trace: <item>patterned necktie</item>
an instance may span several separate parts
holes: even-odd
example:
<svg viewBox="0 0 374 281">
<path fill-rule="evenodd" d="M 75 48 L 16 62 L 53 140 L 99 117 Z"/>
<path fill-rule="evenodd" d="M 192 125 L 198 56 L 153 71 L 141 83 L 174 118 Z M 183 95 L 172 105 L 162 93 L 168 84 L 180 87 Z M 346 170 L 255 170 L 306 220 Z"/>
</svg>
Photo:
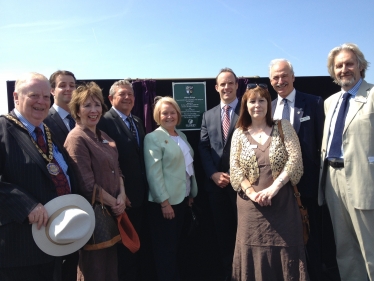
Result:
<svg viewBox="0 0 374 281">
<path fill-rule="evenodd" d="M 135 140 L 136 140 L 138 145 L 139 145 L 137 135 L 137 133 L 133 123 L 133 118 L 129 116 L 128 115 L 127 119 L 129 126 L 131 132 Z"/>
<path fill-rule="evenodd" d="M 69 184 L 65 175 L 63 171 L 57 161 L 56 161 L 54 157 L 51 162 L 52 163 L 56 165 L 59 169 L 59 173 L 56 175 L 50 174 L 53 182 L 55 184 L 56 188 L 57 195 L 59 196 L 67 194 L 70 194 L 70 189 Z M 34 131 L 36 135 L 37 139 L 37 143 L 41 150 L 45 153 L 47 153 L 47 146 L 44 139 L 42 130 L 38 127 L 37 128 L 36 126 Z"/>
<path fill-rule="evenodd" d="M 224 113 L 222 125 L 223 137 L 223 144 L 225 145 L 226 143 L 229 130 L 230 126 L 230 118 L 229 114 L 230 110 L 231 107 L 229 105 L 225 105 L 224 109 Z"/>
<path fill-rule="evenodd" d="M 282 119 L 286 119 L 286 120 L 290 121 L 290 108 L 288 102 L 288 100 L 287 99 L 283 99 L 284 106 L 283 104 L 283 106 Z"/>
<path fill-rule="evenodd" d="M 346 116 L 349 109 L 349 103 L 350 93 L 346 92 L 345 94 L 344 92 L 343 98 L 338 114 L 335 125 L 334 133 L 332 139 L 328 156 L 330 158 L 339 158 L 341 157 L 342 137 Z"/>
<path fill-rule="evenodd" d="M 71 131 L 75 126 L 76 122 L 75 121 L 69 113 L 66 117 L 69 121 L 69 126 Z"/>
</svg>

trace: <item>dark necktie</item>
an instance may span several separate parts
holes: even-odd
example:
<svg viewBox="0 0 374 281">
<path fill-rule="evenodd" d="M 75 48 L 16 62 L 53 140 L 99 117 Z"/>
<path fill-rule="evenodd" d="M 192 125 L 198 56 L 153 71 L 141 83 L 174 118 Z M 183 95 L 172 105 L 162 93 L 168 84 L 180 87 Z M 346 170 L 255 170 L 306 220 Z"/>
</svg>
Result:
<svg viewBox="0 0 374 281">
<path fill-rule="evenodd" d="M 286 120 L 290 121 L 290 108 L 288 102 L 288 100 L 287 99 L 283 99 L 284 106 L 283 104 L 283 106 L 282 119 L 286 119 Z"/>
<path fill-rule="evenodd" d="M 129 126 L 129 128 L 132 134 L 138 145 L 139 145 L 137 135 L 137 133 L 133 123 L 132 117 L 128 116 L 127 119 Z"/>
<path fill-rule="evenodd" d="M 349 109 L 349 103 L 350 93 L 346 92 L 345 94 L 344 92 L 343 98 L 338 114 L 335 125 L 334 133 L 332 139 L 328 156 L 330 158 L 339 158 L 341 157 L 342 137 L 346 116 Z"/>
<path fill-rule="evenodd" d="M 76 122 L 75 121 L 69 113 L 66 117 L 69 121 L 69 126 L 71 131 L 75 126 Z"/>
<path fill-rule="evenodd" d="M 230 118 L 229 114 L 230 110 L 230 106 L 229 105 L 225 105 L 224 109 L 224 113 L 222 125 L 223 137 L 223 143 L 225 146 L 227 139 L 230 126 Z"/>
<path fill-rule="evenodd" d="M 56 161 L 54 157 L 51 162 L 52 163 L 58 166 L 59 170 L 59 171 L 57 175 L 50 174 L 53 182 L 55 184 L 56 188 L 57 195 L 59 196 L 67 194 L 70 194 L 70 189 L 68 181 L 63 171 L 57 161 Z M 37 143 L 41 150 L 46 154 L 48 149 L 44 139 L 42 130 L 38 127 L 35 127 L 35 132 L 37 139 Z"/>
</svg>

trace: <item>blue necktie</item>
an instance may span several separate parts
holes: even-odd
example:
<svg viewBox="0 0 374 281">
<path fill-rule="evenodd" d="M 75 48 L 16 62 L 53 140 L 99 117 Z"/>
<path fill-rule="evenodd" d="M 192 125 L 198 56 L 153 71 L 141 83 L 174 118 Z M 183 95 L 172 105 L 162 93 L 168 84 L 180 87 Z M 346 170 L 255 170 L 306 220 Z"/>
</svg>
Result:
<svg viewBox="0 0 374 281">
<path fill-rule="evenodd" d="M 68 119 L 69 123 L 70 130 L 72 130 L 75 126 L 75 121 L 69 113 L 66 117 Z"/>
<path fill-rule="evenodd" d="M 129 128 L 138 145 L 139 145 L 138 139 L 137 137 L 137 133 L 133 123 L 132 117 L 128 116 L 127 119 L 129 126 Z"/>
<path fill-rule="evenodd" d="M 286 120 L 290 121 L 290 108 L 288 104 L 288 100 L 287 99 L 283 99 L 284 106 L 283 104 L 283 106 L 282 119 L 286 119 Z"/>
<path fill-rule="evenodd" d="M 342 153 L 341 150 L 342 144 L 342 140 L 343 128 L 344 130 L 346 116 L 349 109 L 349 103 L 350 93 L 346 92 L 345 94 L 344 92 L 343 98 L 338 114 L 335 125 L 334 133 L 332 139 L 328 156 L 330 158 L 340 158 Z"/>
</svg>

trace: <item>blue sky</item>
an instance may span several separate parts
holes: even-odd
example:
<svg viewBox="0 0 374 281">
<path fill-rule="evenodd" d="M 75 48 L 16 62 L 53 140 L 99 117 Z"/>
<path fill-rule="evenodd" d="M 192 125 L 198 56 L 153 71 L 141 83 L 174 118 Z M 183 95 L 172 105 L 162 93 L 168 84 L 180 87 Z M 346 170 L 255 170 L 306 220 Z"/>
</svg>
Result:
<svg viewBox="0 0 374 281">
<path fill-rule="evenodd" d="M 368 61 L 374 62 L 373 10 L 374 4 L 372 0 L 341 1 L 325 0 L 308 1 L 298 0 L 280 1 L 220 0 L 188 1 L 172 0 L 148 1 L 142 0 L 72 1 L 18 0 L 14 1 L 0 0 L 0 113 L 6 113 L 6 80 L 15 80 L 22 73 L 32 71 L 39 72 L 47 76 L 59 69 L 71 70 L 80 79 L 163 78 L 187 78 L 214 77 L 222 67 L 231 67 L 238 76 L 268 76 L 268 63 L 275 58 L 287 58 L 293 63 L 296 76 L 314 76 L 327 75 L 326 60 L 328 52 L 334 47 L 346 42 L 352 42 L 358 44 Z M 374 70 L 368 68 L 366 80 L 374 84 Z"/>
</svg>

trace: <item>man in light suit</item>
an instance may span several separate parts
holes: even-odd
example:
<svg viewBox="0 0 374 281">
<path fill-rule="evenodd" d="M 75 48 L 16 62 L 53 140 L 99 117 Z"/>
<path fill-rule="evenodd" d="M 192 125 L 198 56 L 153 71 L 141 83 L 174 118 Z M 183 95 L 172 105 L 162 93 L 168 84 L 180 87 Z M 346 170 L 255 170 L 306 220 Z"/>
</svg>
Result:
<svg viewBox="0 0 374 281">
<path fill-rule="evenodd" d="M 223 68 L 217 76 L 215 89 L 220 95 L 220 104 L 204 113 L 202 120 L 201 134 L 199 145 L 199 151 L 201 156 L 201 160 L 207 177 L 206 187 L 213 216 L 218 243 L 217 247 L 219 248 L 221 254 L 221 258 L 226 280 L 231 280 L 232 264 L 236 235 L 237 222 L 236 193 L 230 184 L 229 166 L 231 139 L 239 115 L 240 107 L 240 103 L 236 96 L 238 85 L 237 77 L 233 71 L 229 68 Z M 224 122 L 227 115 L 227 123 Z"/>
<path fill-rule="evenodd" d="M 311 280 L 321 280 L 322 267 L 320 249 L 320 231 L 321 227 L 320 218 L 320 208 L 317 201 L 320 152 L 322 138 L 324 117 L 323 110 L 323 101 L 321 97 L 300 92 L 293 87 L 293 83 L 295 78 L 292 64 L 288 60 L 282 59 L 276 59 L 271 61 L 269 68 L 269 76 L 271 84 L 279 96 L 272 103 L 272 113 L 274 119 L 288 119 L 294 127 L 299 139 L 301 148 L 304 167 L 304 173 L 298 185 L 298 189 L 301 195 L 302 204 L 307 207 L 308 211 L 311 230 L 309 239 L 307 245 L 307 264 L 308 270 Z"/>
<path fill-rule="evenodd" d="M 73 119 L 70 114 L 70 110 L 68 105 L 72 97 L 72 93 L 76 88 L 76 79 L 73 73 L 69 71 L 63 70 L 58 70 L 51 75 L 49 80 L 51 85 L 51 93 L 54 99 L 54 103 L 51 108 L 50 107 L 48 117 L 43 121 L 51 130 L 56 139 L 63 145 L 70 130 L 72 130 L 75 125 L 75 121 Z"/>
<path fill-rule="evenodd" d="M 367 276 L 374 281 L 374 146 L 373 142 L 374 138 L 374 85 L 367 83 L 364 79 L 368 63 L 356 44 L 347 43 L 331 50 L 328 56 L 328 70 L 335 83 L 341 85 L 341 91 L 328 98 L 325 102 L 325 113 L 326 117 L 323 136 L 321 155 L 321 167 L 319 193 L 319 204 L 327 203 L 331 216 L 336 245 L 338 266 L 342 280 L 367 280 Z"/>
<path fill-rule="evenodd" d="M 131 114 L 131 110 L 133 109 L 135 100 L 134 92 L 131 83 L 126 80 L 119 80 L 114 83 L 110 89 L 108 98 L 112 105 L 112 107 L 100 120 L 98 127 L 109 135 L 115 141 L 118 150 L 120 167 L 124 177 L 125 188 L 127 197 L 126 200 L 126 211 L 134 227 L 139 235 L 141 235 L 142 224 L 144 212 L 144 208 L 147 201 L 148 191 L 148 186 L 145 169 L 143 149 L 143 143 L 145 135 L 143 123 L 141 119 Z M 118 244 L 118 264 L 119 280 L 124 280 L 129 281 L 136 280 L 142 262 L 140 259 L 141 251 L 134 254 L 121 244 Z"/>
<path fill-rule="evenodd" d="M 46 226 L 48 218 L 47 210 L 43 207 L 47 202 L 58 196 L 75 192 L 76 187 L 74 177 L 69 168 L 67 152 L 55 140 L 53 134 L 48 134 L 48 128 L 42 124 L 47 115 L 50 105 L 50 85 L 48 79 L 39 73 L 30 73 L 16 81 L 14 96 L 15 109 L 9 115 L 0 117 L 0 242 L 0 280 L 5 281 L 22 280 L 39 281 L 43 280 L 48 281 L 54 280 L 53 278 L 57 259 L 42 252 L 35 243 L 32 236 L 31 224 L 37 223 L 40 230 L 41 225 Z M 45 151 L 52 151 L 52 160 L 47 160 L 49 155 L 42 150 L 46 145 L 49 149 Z M 58 176 L 53 172 L 58 171 Z"/>
<path fill-rule="evenodd" d="M 63 146 L 69 132 L 75 125 L 75 120 L 71 117 L 68 105 L 72 97 L 72 93 L 76 88 L 76 78 L 72 72 L 64 70 L 58 70 L 51 75 L 49 79 L 51 86 L 51 93 L 54 99 L 54 103 L 50 109 L 47 117 L 44 121 L 51 131 L 56 141 L 60 143 Z M 78 251 L 69 255 L 61 257 L 61 265 L 62 281 L 76 281 L 77 277 L 77 269 L 79 258 L 79 253 Z"/>
</svg>

